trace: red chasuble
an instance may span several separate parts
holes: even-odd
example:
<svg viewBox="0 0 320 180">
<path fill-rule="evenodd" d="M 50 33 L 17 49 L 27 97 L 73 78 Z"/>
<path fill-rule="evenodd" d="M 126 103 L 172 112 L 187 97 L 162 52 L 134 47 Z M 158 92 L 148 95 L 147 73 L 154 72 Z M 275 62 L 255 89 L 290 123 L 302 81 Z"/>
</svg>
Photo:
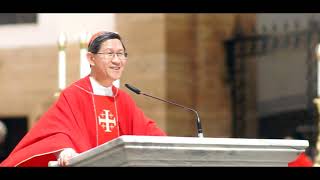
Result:
<svg viewBox="0 0 320 180">
<path fill-rule="evenodd" d="M 161 129 L 157 127 L 154 121 L 145 116 L 143 112 L 137 107 L 131 97 L 125 92 L 113 86 L 112 89 L 114 96 L 108 97 L 93 95 L 92 87 L 88 76 L 74 83 L 62 91 L 59 98 L 39 120 L 35 126 L 27 133 L 10 154 L 0 165 L 1 166 L 48 166 L 48 162 L 56 159 L 54 153 L 65 148 L 72 148 L 79 153 L 86 151 L 110 140 L 122 135 L 139 135 L 164 136 L 165 134 Z"/>
</svg>

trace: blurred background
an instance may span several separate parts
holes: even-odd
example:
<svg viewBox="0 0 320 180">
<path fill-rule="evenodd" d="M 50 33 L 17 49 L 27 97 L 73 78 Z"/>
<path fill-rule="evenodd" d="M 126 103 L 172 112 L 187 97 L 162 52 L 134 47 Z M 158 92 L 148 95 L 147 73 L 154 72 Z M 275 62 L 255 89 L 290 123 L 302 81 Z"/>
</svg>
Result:
<svg viewBox="0 0 320 180">
<path fill-rule="evenodd" d="M 320 40 L 320 14 L 262 14 L 256 13 L 242 14 L 184 14 L 164 13 L 150 14 L 146 13 L 138 14 L 97 14 L 1 13 L 0 18 L 0 120 L 3 124 L 0 128 L 0 144 L 1 161 L 8 155 L 19 141 L 56 99 L 54 94 L 59 91 L 59 51 L 64 50 L 66 66 L 65 82 L 67 86 L 81 77 L 80 70 L 81 49 L 85 49 L 89 35 L 102 30 L 118 32 L 122 37 L 129 54 L 128 62 L 120 83 L 120 88 L 129 93 L 135 99 L 138 106 L 164 130 L 171 136 L 182 136 L 186 137 L 197 136 L 195 115 L 180 108 L 151 99 L 133 94 L 124 87 L 125 82 L 131 84 L 149 94 L 176 102 L 197 110 L 200 116 L 205 137 L 250 138 L 279 139 L 300 134 L 299 139 L 308 139 L 310 144 L 307 153 L 314 161 L 317 155 L 318 113 L 314 100 L 318 97 L 318 66 L 316 48 Z M 65 43 L 62 50 L 58 45 L 58 38 L 64 35 Z"/>
</svg>

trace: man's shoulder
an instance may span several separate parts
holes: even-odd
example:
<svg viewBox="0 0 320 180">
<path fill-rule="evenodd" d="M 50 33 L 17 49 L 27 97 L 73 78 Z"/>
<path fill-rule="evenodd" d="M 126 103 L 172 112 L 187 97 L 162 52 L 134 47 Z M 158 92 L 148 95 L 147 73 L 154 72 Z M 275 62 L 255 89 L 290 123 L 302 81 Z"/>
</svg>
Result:
<svg viewBox="0 0 320 180">
<path fill-rule="evenodd" d="M 130 95 L 126 92 L 123 90 L 119 88 L 118 89 L 118 94 L 119 98 L 130 98 L 131 99 Z"/>
<path fill-rule="evenodd" d="M 74 82 L 64 89 L 61 93 L 68 97 L 77 96 L 81 94 L 88 94 L 92 93 L 90 89 L 90 84 L 88 84 L 88 82 L 84 81 L 87 79 L 83 78 Z"/>
<path fill-rule="evenodd" d="M 118 91 L 118 95 L 117 95 L 119 99 L 125 100 L 128 101 L 133 102 L 133 100 L 131 96 L 125 91 L 119 88 Z"/>
</svg>

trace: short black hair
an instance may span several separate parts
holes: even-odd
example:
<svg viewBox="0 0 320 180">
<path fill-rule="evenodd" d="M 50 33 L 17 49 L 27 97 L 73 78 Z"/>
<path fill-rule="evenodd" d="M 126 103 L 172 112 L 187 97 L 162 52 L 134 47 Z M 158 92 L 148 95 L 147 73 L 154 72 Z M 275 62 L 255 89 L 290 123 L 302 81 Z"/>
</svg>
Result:
<svg viewBox="0 0 320 180">
<path fill-rule="evenodd" d="M 122 44 L 123 47 L 126 52 L 126 49 L 119 34 L 114 32 L 102 31 L 103 32 L 99 32 L 92 36 L 92 37 L 88 45 L 88 52 L 94 53 L 94 54 L 98 52 L 100 50 L 101 46 L 102 43 L 107 40 L 112 39 L 119 39 Z"/>
</svg>

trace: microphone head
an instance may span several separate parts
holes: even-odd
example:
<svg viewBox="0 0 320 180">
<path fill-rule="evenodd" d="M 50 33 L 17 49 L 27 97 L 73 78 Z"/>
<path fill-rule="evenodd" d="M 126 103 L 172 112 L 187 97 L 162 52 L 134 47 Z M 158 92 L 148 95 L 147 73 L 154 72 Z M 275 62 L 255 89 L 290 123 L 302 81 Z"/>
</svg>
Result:
<svg viewBox="0 0 320 180">
<path fill-rule="evenodd" d="M 125 84 L 126 87 L 137 94 L 140 94 L 142 92 L 140 90 L 128 84 Z"/>
</svg>

